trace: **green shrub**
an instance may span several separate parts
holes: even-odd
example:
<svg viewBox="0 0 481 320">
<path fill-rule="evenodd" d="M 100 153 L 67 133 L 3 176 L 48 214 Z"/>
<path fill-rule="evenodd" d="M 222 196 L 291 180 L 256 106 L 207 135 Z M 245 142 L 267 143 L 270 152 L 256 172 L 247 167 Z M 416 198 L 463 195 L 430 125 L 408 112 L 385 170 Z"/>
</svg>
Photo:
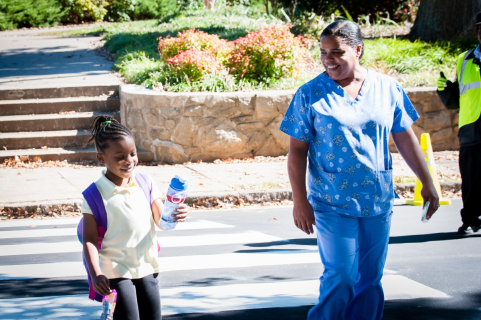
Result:
<svg viewBox="0 0 481 320">
<path fill-rule="evenodd" d="M 107 13 L 107 8 L 108 2 L 103 0 L 60 0 L 61 3 L 65 11 L 65 15 L 63 21 L 69 23 L 80 23 L 84 21 L 102 21 Z"/>
<path fill-rule="evenodd" d="M 135 20 L 154 19 L 162 18 L 170 13 L 173 13 L 176 9 L 176 0 L 136 0 L 134 11 L 131 17 Z"/>
<path fill-rule="evenodd" d="M 63 13 L 60 4 L 55 0 L 0 0 L 0 30 L 15 29 L 25 27 L 37 27 L 52 26 L 59 23 Z"/>
<path fill-rule="evenodd" d="M 130 17 L 134 12 L 136 0 L 109 0 L 109 4 L 107 8 L 107 13 L 104 19 L 111 22 L 121 22 L 130 21 Z"/>
</svg>

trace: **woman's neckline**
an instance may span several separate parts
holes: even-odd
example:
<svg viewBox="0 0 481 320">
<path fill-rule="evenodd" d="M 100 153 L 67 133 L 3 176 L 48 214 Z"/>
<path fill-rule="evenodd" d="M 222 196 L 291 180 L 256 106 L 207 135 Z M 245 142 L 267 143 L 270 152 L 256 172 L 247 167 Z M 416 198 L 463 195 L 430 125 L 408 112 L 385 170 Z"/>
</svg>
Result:
<svg viewBox="0 0 481 320">
<path fill-rule="evenodd" d="M 324 71 L 324 73 L 327 77 L 338 89 L 342 90 L 344 97 L 353 101 L 358 101 L 360 97 L 364 94 L 368 86 L 369 82 L 367 81 L 370 76 L 372 72 L 368 68 L 364 68 L 366 69 L 366 75 L 363 81 L 362 82 L 361 87 L 356 98 L 354 98 L 338 83 L 334 80 L 330 78 L 326 71 Z"/>
</svg>

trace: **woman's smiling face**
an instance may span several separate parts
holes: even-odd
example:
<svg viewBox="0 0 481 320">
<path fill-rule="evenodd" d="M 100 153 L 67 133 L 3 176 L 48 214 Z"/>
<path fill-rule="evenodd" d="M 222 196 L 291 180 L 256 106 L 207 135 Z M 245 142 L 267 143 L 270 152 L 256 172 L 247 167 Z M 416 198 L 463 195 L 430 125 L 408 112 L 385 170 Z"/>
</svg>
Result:
<svg viewBox="0 0 481 320">
<path fill-rule="evenodd" d="M 321 61 L 327 72 L 327 73 L 332 80 L 343 80 L 353 76 L 354 69 L 359 65 L 359 58 L 362 52 L 362 47 L 360 44 L 357 48 L 353 48 L 344 42 L 339 38 L 331 35 L 321 36 Z"/>
</svg>

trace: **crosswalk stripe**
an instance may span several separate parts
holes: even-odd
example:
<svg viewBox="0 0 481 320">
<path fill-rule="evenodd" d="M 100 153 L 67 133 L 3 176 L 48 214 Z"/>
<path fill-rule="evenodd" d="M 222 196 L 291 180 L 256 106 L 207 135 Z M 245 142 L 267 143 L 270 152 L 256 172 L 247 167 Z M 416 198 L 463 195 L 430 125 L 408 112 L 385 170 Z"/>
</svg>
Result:
<svg viewBox="0 0 481 320">
<path fill-rule="evenodd" d="M 300 250 L 295 253 L 288 251 L 284 253 L 235 253 L 211 255 L 164 257 L 160 257 L 160 267 L 162 272 L 208 269 L 234 268 L 264 266 L 320 263 L 319 255 L 316 250 Z M 44 278 L 86 277 L 86 272 L 81 261 L 77 262 L 66 262 L 39 264 L 23 265 L 14 265 L 0 266 L 0 280 Z"/>
<path fill-rule="evenodd" d="M 74 225 L 78 224 L 81 218 L 55 218 L 57 219 L 52 218 L 52 219 L 39 220 L 35 219 L 26 219 L 16 220 L 0 221 L 0 229 L 6 227 L 26 227 L 34 225 L 37 226 L 51 226 L 66 225 L 70 224 Z"/>
<path fill-rule="evenodd" d="M 173 247 L 200 246 L 229 244 L 253 243 L 279 241 L 284 239 L 259 232 L 253 231 L 247 231 L 242 233 L 220 234 L 209 234 L 192 236 L 172 237 L 160 237 L 159 240 L 161 247 Z M 0 245 L 0 256 L 26 255 L 33 254 L 69 253 L 82 251 L 82 244 L 78 241 L 65 241 L 67 242 L 40 243 L 9 245 Z"/>
<path fill-rule="evenodd" d="M 314 305 L 317 301 L 319 293 L 319 280 L 308 280 L 306 281 L 284 281 L 267 283 L 237 284 L 220 286 L 198 287 L 181 287 L 161 289 L 162 315 L 200 312 L 201 313 L 211 313 L 232 310 L 239 310 L 280 307 L 292 307 L 306 305 Z M 34 317 L 39 320 L 44 319 L 89 319 L 100 316 L 100 304 L 87 299 L 87 295 L 75 295 L 71 296 L 55 296 L 32 298 L 19 298 L 0 300 L 0 318 L 5 320 L 30 318 Z M 382 279 L 386 300 L 397 299 L 436 298 L 445 298 L 449 296 L 442 292 L 428 287 L 410 279 L 399 275 L 386 275 Z M 189 302 L 185 303 L 188 296 Z"/>
<path fill-rule="evenodd" d="M 39 237 L 71 236 L 77 236 L 77 228 L 58 228 L 40 229 L 36 229 L 8 231 L 2 231 L 1 224 L 0 225 L 0 239 L 30 238 Z M 168 232 L 176 231 L 191 230 L 210 229 L 233 228 L 233 226 L 220 223 L 216 222 L 206 221 L 199 221 L 191 222 L 183 224 L 179 223 L 176 228 Z M 160 236 L 164 232 L 159 231 Z"/>
<path fill-rule="evenodd" d="M 77 225 L 81 218 L 77 217 L 78 218 L 68 218 L 46 219 L 44 220 L 30 219 L 0 221 L 0 230 L 5 227 L 18 227 L 39 226 L 47 226 L 70 225 L 68 224 Z M 217 228 L 229 228 L 233 227 L 233 226 L 217 222 L 205 220 L 198 220 L 196 221 L 188 221 L 185 223 L 179 223 L 173 231 L 178 230 L 208 229 Z"/>
</svg>

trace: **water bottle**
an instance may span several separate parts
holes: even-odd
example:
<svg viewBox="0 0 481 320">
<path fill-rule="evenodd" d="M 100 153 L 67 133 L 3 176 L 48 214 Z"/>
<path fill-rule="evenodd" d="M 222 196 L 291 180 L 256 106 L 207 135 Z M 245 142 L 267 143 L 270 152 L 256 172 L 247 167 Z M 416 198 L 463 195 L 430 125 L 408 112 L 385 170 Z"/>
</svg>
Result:
<svg viewBox="0 0 481 320">
<path fill-rule="evenodd" d="M 116 304 L 117 297 L 117 293 L 115 289 L 114 288 L 110 294 L 111 295 L 105 296 L 103 297 L 102 302 L 102 313 L 100 319 L 101 320 L 111 320 L 113 319 L 113 315 Z"/>
<path fill-rule="evenodd" d="M 170 185 L 167 192 L 165 202 L 164 208 L 161 219 L 160 224 L 163 228 L 169 230 L 174 229 L 177 223 L 172 216 L 172 214 L 177 213 L 173 210 L 179 208 L 179 204 L 183 203 L 185 199 L 186 195 L 186 191 L 188 186 L 187 178 L 180 176 L 176 175 L 171 181 Z"/>
</svg>

